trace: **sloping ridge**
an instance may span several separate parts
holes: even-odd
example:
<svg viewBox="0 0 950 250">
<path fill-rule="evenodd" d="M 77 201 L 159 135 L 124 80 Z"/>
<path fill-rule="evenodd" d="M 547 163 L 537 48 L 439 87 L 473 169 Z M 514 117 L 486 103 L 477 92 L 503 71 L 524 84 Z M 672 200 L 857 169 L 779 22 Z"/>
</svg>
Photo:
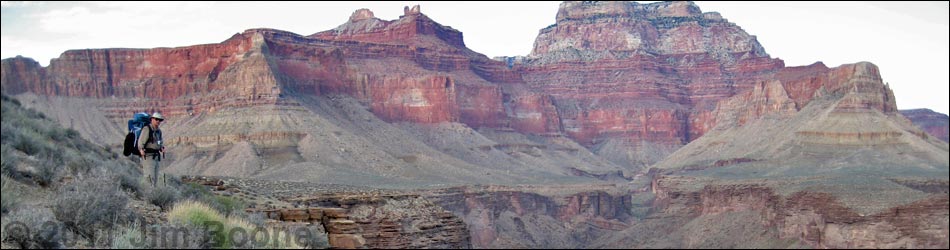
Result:
<svg viewBox="0 0 950 250">
<path fill-rule="evenodd" d="M 948 178 L 948 145 L 915 127 L 896 111 L 891 90 L 881 82 L 877 67 L 869 63 L 863 62 L 839 67 L 813 77 L 825 81 L 801 109 L 796 110 L 783 85 L 778 80 L 763 85 L 749 92 L 723 101 L 717 109 L 718 126 L 704 136 L 685 146 L 654 166 L 658 170 L 672 174 L 716 179 L 718 183 L 750 181 L 769 184 L 787 193 L 816 188 L 837 195 L 855 207 L 874 211 L 913 201 L 912 197 L 921 198 L 921 192 L 894 184 L 892 180 L 941 180 L 945 182 Z M 893 199 L 867 199 L 874 196 L 857 197 L 882 190 L 887 190 L 911 195 Z M 750 104 L 743 106 L 734 106 L 738 103 Z"/>
</svg>

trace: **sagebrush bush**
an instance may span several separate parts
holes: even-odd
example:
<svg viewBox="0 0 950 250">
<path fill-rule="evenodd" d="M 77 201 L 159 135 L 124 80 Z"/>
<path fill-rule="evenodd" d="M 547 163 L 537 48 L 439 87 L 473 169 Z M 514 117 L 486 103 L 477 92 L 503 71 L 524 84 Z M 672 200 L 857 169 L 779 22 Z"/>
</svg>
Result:
<svg viewBox="0 0 950 250">
<path fill-rule="evenodd" d="M 145 249 L 147 248 L 145 244 L 147 241 L 142 239 L 143 234 L 138 224 L 134 223 L 126 227 L 118 228 L 114 234 L 111 243 L 111 249 Z"/>
<path fill-rule="evenodd" d="M 101 165 L 90 172 L 91 175 L 112 176 L 118 183 L 122 190 L 133 193 L 138 198 L 147 198 L 148 194 L 143 185 L 142 181 L 140 168 L 130 162 L 124 161 L 104 161 Z"/>
<path fill-rule="evenodd" d="M 37 206 L 29 206 L 12 212 L 6 216 L 3 221 L 3 226 L 2 241 L 13 243 L 22 249 L 56 249 L 63 248 L 63 234 L 67 232 L 61 230 L 62 224 L 54 219 L 49 209 Z"/>
<path fill-rule="evenodd" d="M 64 174 L 62 170 L 64 169 L 64 160 L 62 155 L 56 154 L 44 153 L 39 157 L 43 160 L 36 166 L 36 171 L 33 176 L 34 181 L 41 186 L 47 187 L 59 181 Z"/>
<path fill-rule="evenodd" d="M 90 170 L 103 164 L 102 162 L 94 158 L 94 156 L 87 154 L 71 154 L 67 156 L 66 164 L 67 170 L 74 175 L 79 175 L 88 173 Z"/>
<path fill-rule="evenodd" d="M 0 178 L 0 201 L 2 201 L 0 205 L 0 213 L 5 214 L 15 209 L 18 204 L 20 200 L 20 194 L 18 190 L 14 190 L 13 181 L 6 177 L 6 175 L 2 175 Z"/>
<path fill-rule="evenodd" d="M 206 186 L 200 184 L 194 183 L 184 183 L 180 188 L 182 194 L 182 198 L 185 199 L 197 200 L 201 200 L 205 197 L 209 197 L 209 196 L 213 195 Z"/>
<path fill-rule="evenodd" d="M 102 176 L 83 179 L 61 188 L 58 196 L 53 203 L 53 213 L 58 220 L 63 222 L 67 228 L 89 239 L 96 239 L 96 233 L 100 231 L 108 231 L 130 220 L 131 211 L 126 206 L 128 199 L 120 189 L 117 183 L 114 179 Z"/>
<path fill-rule="evenodd" d="M 225 216 L 242 216 L 245 214 L 244 209 L 246 208 L 246 204 L 241 200 L 230 197 L 217 195 L 211 195 L 202 200 L 208 203 L 212 208 L 221 213 Z"/>
<path fill-rule="evenodd" d="M 48 148 L 51 147 L 50 143 L 46 142 L 42 135 L 30 130 L 26 130 L 16 134 L 11 144 L 16 149 L 29 155 L 38 155 L 44 152 L 50 152 L 54 150 Z"/>
<path fill-rule="evenodd" d="M 183 183 L 180 187 L 182 199 L 188 199 L 202 202 L 225 216 L 243 216 L 247 204 L 239 199 L 213 194 L 206 186 L 195 183 Z"/>
<path fill-rule="evenodd" d="M 172 187 L 163 186 L 161 187 L 152 188 L 148 196 L 147 194 L 147 199 L 150 203 L 159 207 L 164 211 L 168 210 L 172 205 L 180 199 L 180 192 L 176 189 Z"/>
<path fill-rule="evenodd" d="M 15 105 L 16 106 L 21 106 L 21 103 L 16 99 L 8 96 L 4 94 L 2 96 L 2 100 L 4 101 L 8 101 Z"/>
<path fill-rule="evenodd" d="M 12 148 L 5 144 L 0 147 L 0 169 L 1 167 L 0 173 L 7 176 L 12 176 L 16 175 L 16 166 L 19 162 L 19 156 L 17 156 Z"/>
</svg>

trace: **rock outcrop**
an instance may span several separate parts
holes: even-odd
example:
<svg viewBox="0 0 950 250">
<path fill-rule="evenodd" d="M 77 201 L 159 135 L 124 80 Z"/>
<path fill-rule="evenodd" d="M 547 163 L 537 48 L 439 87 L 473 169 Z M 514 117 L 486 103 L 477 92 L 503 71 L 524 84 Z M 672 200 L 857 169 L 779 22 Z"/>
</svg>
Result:
<svg viewBox="0 0 950 250">
<path fill-rule="evenodd" d="M 629 195 L 625 195 L 612 186 L 556 186 L 550 185 L 542 187 L 512 187 L 488 186 L 464 187 L 436 190 L 427 195 L 430 200 L 465 220 L 470 230 L 472 245 L 476 248 L 571 248 L 589 246 L 596 238 L 591 235 L 605 234 L 629 228 L 631 201 Z"/>
<path fill-rule="evenodd" d="M 657 216 L 669 216 L 693 219 L 726 216 L 732 214 L 743 214 L 752 220 L 737 223 L 754 223 L 775 229 L 761 232 L 775 239 L 792 239 L 800 244 L 817 248 L 945 248 L 949 244 L 945 235 L 950 229 L 944 221 L 948 216 L 948 201 L 945 191 L 919 195 L 918 200 L 871 213 L 857 210 L 847 205 L 834 195 L 819 191 L 802 191 L 783 195 L 767 184 L 727 184 L 707 185 L 700 189 L 685 189 L 683 184 L 697 180 L 678 178 L 659 178 L 653 182 L 657 199 Z M 700 247 L 715 244 L 710 236 L 694 235 L 687 236 L 682 247 Z M 742 227 L 734 222 L 723 222 L 719 227 Z M 726 244 L 750 244 L 741 240 Z M 704 225 L 708 227 L 717 227 L 717 225 Z M 687 243 L 698 242 L 697 246 Z M 682 223 L 678 226 L 688 227 Z"/>
<path fill-rule="evenodd" d="M 365 9 L 356 10 L 351 16 L 348 22 L 333 29 L 313 34 L 308 37 L 331 40 L 347 40 L 378 43 L 403 44 L 412 44 L 421 45 L 416 42 L 434 42 L 425 40 L 434 38 L 442 42 L 428 43 L 423 45 L 445 45 L 460 48 L 465 46 L 462 37 L 462 33 L 457 30 L 438 24 L 422 13 L 418 4 L 411 8 L 407 6 L 404 10 L 404 15 L 393 21 L 386 21 L 375 17 L 372 11 Z"/>
<path fill-rule="evenodd" d="M 272 181 L 267 181 L 226 178 L 185 176 L 181 181 L 202 185 L 209 188 L 217 194 L 239 198 L 252 205 L 245 212 L 259 214 L 272 223 L 284 223 L 294 226 L 316 226 L 324 229 L 330 249 L 472 249 L 468 228 L 462 219 L 434 204 L 418 193 L 380 190 L 372 188 Z"/>
<path fill-rule="evenodd" d="M 541 30 L 532 53 L 515 64 L 533 90 L 551 96 L 559 113 L 564 133 L 584 145 L 589 146 L 615 162 L 623 162 L 634 168 L 651 164 L 656 160 L 642 155 L 664 155 L 701 136 L 714 125 L 710 113 L 718 101 L 753 88 L 756 82 L 767 79 L 785 65 L 780 59 L 771 59 L 755 38 L 713 12 L 703 13 L 693 2 L 668 2 L 645 4 L 630 2 L 569 2 L 561 3 L 555 24 Z M 609 152 L 629 152 L 613 154 Z"/>
<path fill-rule="evenodd" d="M 938 113 L 928 109 L 915 109 L 911 110 L 901 110 L 900 113 L 905 117 L 911 120 L 914 124 L 924 131 L 933 136 L 946 142 L 950 139 L 950 120 L 946 114 Z"/>
</svg>

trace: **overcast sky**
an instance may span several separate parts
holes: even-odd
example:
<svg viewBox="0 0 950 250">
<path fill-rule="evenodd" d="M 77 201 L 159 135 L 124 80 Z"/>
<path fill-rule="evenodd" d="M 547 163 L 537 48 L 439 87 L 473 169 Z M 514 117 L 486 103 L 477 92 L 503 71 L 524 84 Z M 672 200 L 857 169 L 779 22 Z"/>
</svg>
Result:
<svg viewBox="0 0 950 250">
<path fill-rule="evenodd" d="M 3 2 L 2 7 L 2 59 L 20 55 L 33 58 L 46 67 L 51 59 L 70 49 L 101 48 L 138 48 L 175 47 L 220 42 L 249 28 L 273 28 L 305 35 L 331 29 L 345 22 L 355 9 L 370 8 L 379 19 L 392 20 L 403 14 L 403 6 L 419 4 L 423 13 L 440 23 L 463 32 L 465 44 L 473 50 L 491 57 L 497 56 L 528 55 L 539 30 L 554 23 L 559 2 L 429 2 L 407 1 L 385 2 L 100 2 L 88 3 L 66 2 Z M 869 61 L 879 66 L 883 79 L 894 89 L 899 109 L 928 108 L 947 114 L 949 105 L 950 60 L 950 2 L 696 2 L 704 12 L 715 11 L 756 37 L 772 57 L 783 59 L 787 66 L 799 66 L 821 61 L 830 67 L 862 61 Z"/>
</svg>

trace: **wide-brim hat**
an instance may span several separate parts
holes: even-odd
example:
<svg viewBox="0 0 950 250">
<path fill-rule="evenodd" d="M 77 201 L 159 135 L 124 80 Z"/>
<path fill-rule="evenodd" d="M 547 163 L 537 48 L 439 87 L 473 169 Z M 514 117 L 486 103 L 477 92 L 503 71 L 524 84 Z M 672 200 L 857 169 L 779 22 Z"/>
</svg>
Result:
<svg viewBox="0 0 950 250">
<path fill-rule="evenodd" d="M 160 113 L 156 112 L 152 114 L 151 117 L 152 118 L 160 120 L 164 120 L 164 118 Z"/>
</svg>

